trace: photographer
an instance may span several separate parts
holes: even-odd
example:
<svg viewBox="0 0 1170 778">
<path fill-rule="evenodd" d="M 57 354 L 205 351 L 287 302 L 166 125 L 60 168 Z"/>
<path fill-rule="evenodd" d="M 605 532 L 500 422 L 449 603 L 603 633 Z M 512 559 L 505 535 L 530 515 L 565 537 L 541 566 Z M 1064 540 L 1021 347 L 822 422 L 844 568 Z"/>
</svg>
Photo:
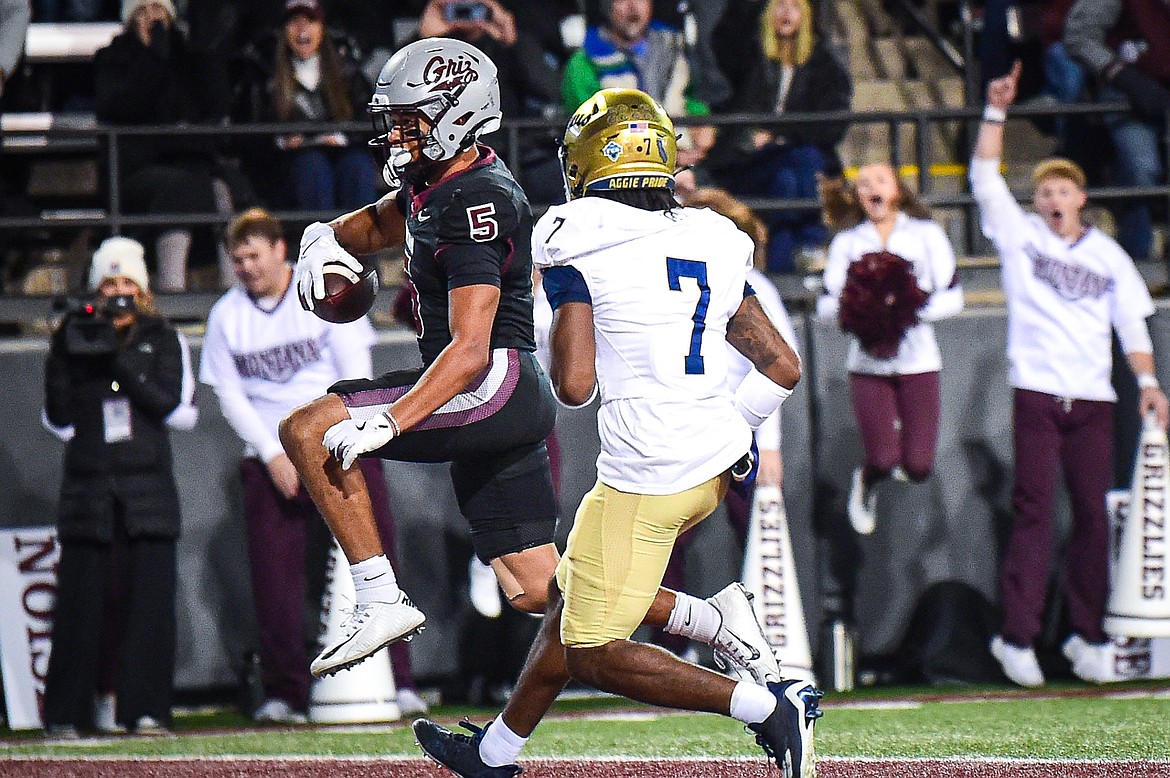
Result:
<svg viewBox="0 0 1170 778">
<path fill-rule="evenodd" d="M 94 254 L 88 288 L 97 295 L 93 302 L 75 303 L 52 338 L 45 369 L 45 419 L 53 428 L 74 428 L 66 449 L 58 515 L 58 536 L 61 547 L 53 640 L 44 700 L 45 729 L 50 735 L 65 736 L 93 728 L 93 698 L 99 675 L 105 596 L 112 548 L 123 546 L 125 561 L 116 572 L 126 593 L 126 626 L 118 652 L 116 720 L 137 733 L 163 732 L 170 727 L 175 644 L 175 549 L 180 523 L 167 420 L 183 401 L 184 354 L 178 333 L 157 314 L 148 284 L 143 247 L 131 239 L 116 237 L 105 240 Z"/>
</svg>

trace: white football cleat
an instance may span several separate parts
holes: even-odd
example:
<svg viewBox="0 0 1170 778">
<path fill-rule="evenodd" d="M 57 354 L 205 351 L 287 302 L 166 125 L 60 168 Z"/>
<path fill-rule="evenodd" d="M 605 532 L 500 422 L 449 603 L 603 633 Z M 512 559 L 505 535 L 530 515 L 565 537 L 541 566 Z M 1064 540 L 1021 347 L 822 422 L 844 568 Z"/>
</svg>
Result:
<svg viewBox="0 0 1170 778">
<path fill-rule="evenodd" d="M 413 605 L 404 593 L 400 593 L 398 600 L 390 602 L 355 603 L 352 610 L 341 627 L 345 635 L 340 641 L 322 651 L 313 661 L 310 668 L 314 677 L 328 676 L 359 663 L 387 645 L 402 640 L 408 640 L 424 628 L 425 615 Z"/>
<path fill-rule="evenodd" d="M 990 644 L 990 652 L 999 663 L 1005 675 L 1013 682 L 1021 686 L 1032 688 L 1044 685 L 1045 679 L 1033 648 L 1016 646 L 1004 641 L 1001 635 L 995 635 Z"/>
<path fill-rule="evenodd" d="M 777 683 L 782 680 L 778 661 L 763 632 L 752 605 L 753 596 L 740 582 L 734 582 L 706 600 L 721 614 L 721 623 L 712 643 L 717 663 L 726 670 L 729 665 L 737 666 L 750 674 L 750 679 L 758 684 Z M 735 673 L 735 677 L 745 679 L 742 673 Z"/>
</svg>

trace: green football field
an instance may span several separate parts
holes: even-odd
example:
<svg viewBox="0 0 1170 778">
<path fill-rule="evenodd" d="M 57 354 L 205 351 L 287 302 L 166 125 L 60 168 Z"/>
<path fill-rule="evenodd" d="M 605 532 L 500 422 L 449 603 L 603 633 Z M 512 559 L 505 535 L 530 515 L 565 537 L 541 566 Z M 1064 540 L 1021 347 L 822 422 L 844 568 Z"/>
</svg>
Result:
<svg viewBox="0 0 1170 778">
<path fill-rule="evenodd" d="M 877 690 L 824 697 L 825 716 L 817 726 L 817 751 L 822 757 L 907 758 L 981 757 L 1052 760 L 1167 760 L 1165 775 L 1170 775 L 1170 684 L 1144 683 L 1092 687 L 1081 685 L 1054 686 L 1037 695 L 1003 687 L 896 690 Z M 353 726 L 258 727 L 233 711 L 180 715 L 174 736 L 146 738 L 124 737 L 84 739 L 80 741 L 46 741 L 37 733 L 0 732 L 0 774 L 4 774 L 3 759 L 52 756 L 200 757 L 211 756 L 268 757 L 311 756 L 349 758 L 419 755 L 407 723 Z M 643 758 L 758 757 L 759 749 L 738 723 L 718 716 L 685 714 L 607 698 L 559 702 L 531 739 L 523 757 L 638 757 Z M 451 725 L 464 715 L 481 724 L 494 710 L 446 707 L 433 710 L 431 717 Z"/>
</svg>

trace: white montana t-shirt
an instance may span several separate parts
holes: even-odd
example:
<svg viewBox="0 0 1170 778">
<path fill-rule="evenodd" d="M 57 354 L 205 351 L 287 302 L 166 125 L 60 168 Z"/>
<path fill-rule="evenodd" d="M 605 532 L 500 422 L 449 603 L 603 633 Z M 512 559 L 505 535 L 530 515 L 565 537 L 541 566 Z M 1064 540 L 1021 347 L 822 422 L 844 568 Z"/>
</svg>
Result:
<svg viewBox="0 0 1170 778">
<path fill-rule="evenodd" d="M 647 211 L 600 198 L 587 197 L 550 208 L 533 229 L 533 259 L 539 269 L 566 265 L 580 273 L 591 299 L 596 341 L 596 366 L 601 406 L 597 417 L 602 449 L 597 463 L 599 480 L 618 490 L 641 494 L 673 494 L 699 485 L 730 468 L 750 447 L 751 429 L 735 407 L 726 381 L 730 358 L 725 338 L 727 323 L 742 303 L 754 245 L 729 219 L 705 209 L 674 209 L 668 212 Z"/>
<path fill-rule="evenodd" d="M 1155 311 L 1147 287 L 1130 258 L 1116 242 L 1093 227 L 1072 245 L 1048 228 L 1039 215 L 1026 213 L 1014 198 L 999 171 L 999 159 L 973 159 L 970 170 L 972 189 L 979 206 L 983 233 L 994 242 L 1000 255 L 1003 284 L 1008 306 L 1008 355 L 1011 367 L 1009 380 L 1012 387 L 1045 393 L 1064 398 L 1107 401 L 1117 401 L 1111 381 L 1112 363 L 1111 329 L 1143 321 Z"/>
<path fill-rule="evenodd" d="M 374 330 L 366 317 L 349 324 L 331 324 L 302 308 L 291 285 L 274 309 L 266 312 L 239 287 L 231 289 L 216 302 L 209 314 L 198 379 L 214 388 L 226 420 L 245 442 L 245 456 L 256 456 L 266 463 L 283 452 L 278 436 L 278 423 L 293 409 L 324 394 L 333 383 L 344 378 L 369 378 L 372 372 L 371 351 L 374 341 Z"/>
</svg>

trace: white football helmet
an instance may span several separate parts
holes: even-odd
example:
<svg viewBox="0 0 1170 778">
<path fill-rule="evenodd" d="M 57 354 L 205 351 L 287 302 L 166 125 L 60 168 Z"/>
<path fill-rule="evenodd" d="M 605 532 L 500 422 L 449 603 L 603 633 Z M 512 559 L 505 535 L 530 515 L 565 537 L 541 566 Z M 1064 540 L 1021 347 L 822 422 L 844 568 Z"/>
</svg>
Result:
<svg viewBox="0 0 1170 778">
<path fill-rule="evenodd" d="M 500 97 L 497 68 L 483 52 L 461 40 L 429 37 L 407 45 L 394 54 L 382 68 L 369 107 L 377 135 L 369 144 L 381 149 L 385 156 L 383 176 L 390 188 L 399 188 L 404 180 L 413 181 L 429 164 L 451 158 L 471 146 L 480 135 L 498 130 L 501 120 Z M 431 129 L 426 132 L 420 119 Z"/>
</svg>

